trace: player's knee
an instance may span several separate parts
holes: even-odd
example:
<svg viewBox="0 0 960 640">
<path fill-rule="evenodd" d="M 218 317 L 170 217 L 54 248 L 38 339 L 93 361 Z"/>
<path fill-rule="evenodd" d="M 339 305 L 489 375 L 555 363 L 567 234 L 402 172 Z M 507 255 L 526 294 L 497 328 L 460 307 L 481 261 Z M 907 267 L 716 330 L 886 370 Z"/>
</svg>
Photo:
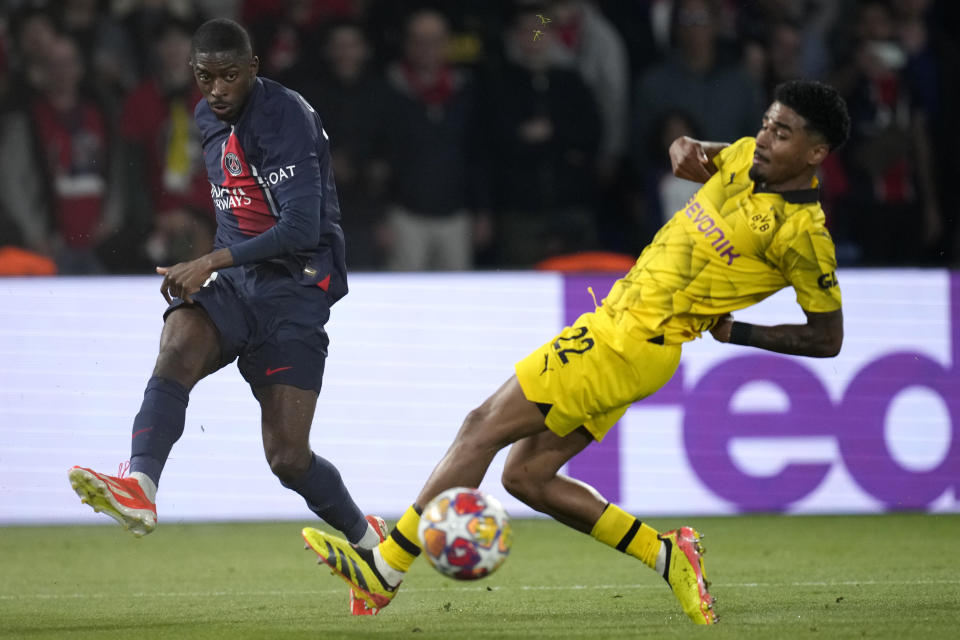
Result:
<svg viewBox="0 0 960 640">
<path fill-rule="evenodd" d="M 504 468 L 501 478 L 502 483 L 505 489 L 509 494 L 528 505 L 535 508 L 539 501 L 541 482 L 527 471 L 522 464 L 507 464 Z"/>
<path fill-rule="evenodd" d="M 181 308 L 172 313 L 166 321 L 161 337 L 160 348 L 153 375 L 175 380 L 190 390 L 205 374 L 217 369 L 220 351 L 216 330 L 204 312 L 193 309 Z"/>
<path fill-rule="evenodd" d="M 308 470 L 310 462 L 309 454 L 291 447 L 278 446 L 266 452 L 267 461 L 273 474 L 285 485 L 294 485 L 298 483 Z"/>
<path fill-rule="evenodd" d="M 489 407 L 485 404 L 469 412 L 455 440 L 455 444 L 466 447 L 486 450 L 492 448 L 498 449 L 503 446 L 492 439 L 492 431 L 488 426 L 492 416 Z"/>
<path fill-rule="evenodd" d="M 200 378 L 204 367 L 204 360 L 193 350 L 178 342 L 170 342 L 162 346 L 157 359 L 153 375 L 177 381 L 188 389 L 192 388 Z"/>
</svg>

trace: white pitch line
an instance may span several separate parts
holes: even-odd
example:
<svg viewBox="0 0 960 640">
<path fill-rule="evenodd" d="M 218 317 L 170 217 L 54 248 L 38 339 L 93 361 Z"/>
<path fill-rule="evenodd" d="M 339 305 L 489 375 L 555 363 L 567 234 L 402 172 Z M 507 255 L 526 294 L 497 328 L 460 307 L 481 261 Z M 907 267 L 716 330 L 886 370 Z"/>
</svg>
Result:
<svg viewBox="0 0 960 640">
<path fill-rule="evenodd" d="M 342 592 L 344 588 L 334 589 L 308 590 L 218 591 L 165 592 L 101 593 L 78 593 L 58 594 L 48 593 L 0 595 L 0 601 L 38 599 L 91 599 L 144 598 L 249 597 L 337 594 Z M 956 579 L 938 580 L 869 580 L 827 581 L 722 583 L 712 584 L 712 589 L 788 587 L 891 586 L 950 585 L 960 585 L 960 580 Z M 623 589 L 627 590 L 662 589 L 662 585 L 655 582 L 648 584 L 557 585 L 524 585 L 516 587 L 492 586 L 469 586 L 446 588 L 403 588 L 405 593 L 455 592 L 510 591 L 563 591 Z"/>
</svg>

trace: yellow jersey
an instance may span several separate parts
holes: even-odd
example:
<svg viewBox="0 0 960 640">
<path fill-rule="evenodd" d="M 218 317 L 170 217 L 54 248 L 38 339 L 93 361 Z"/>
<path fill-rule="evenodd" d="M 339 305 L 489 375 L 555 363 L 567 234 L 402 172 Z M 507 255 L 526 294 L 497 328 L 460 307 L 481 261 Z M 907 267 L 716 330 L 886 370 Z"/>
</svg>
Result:
<svg viewBox="0 0 960 640">
<path fill-rule="evenodd" d="M 663 336 L 665 344 L 679 344 L 696 338 L 715 324 L 719 316 L 755 304 L 787 286 L 795 287 L 797 303 L 808 312 L 829 312 L 841 308 L 841 297 L 836 275 L 835 248 L 818 201 L 818 185 L 815 177 L 810 189 L 778 193 L 761 191 L 748 175 L 753 159 L 755 139 L 747 136 L 722 150 L 713 160 L 718 170 L 697 192 L 688 203 L 663 226 L 626 275 L 615 283 L 599 310 L 606 311 L 623 331 L 639 331 L 642 338 Z"/>
</svg>

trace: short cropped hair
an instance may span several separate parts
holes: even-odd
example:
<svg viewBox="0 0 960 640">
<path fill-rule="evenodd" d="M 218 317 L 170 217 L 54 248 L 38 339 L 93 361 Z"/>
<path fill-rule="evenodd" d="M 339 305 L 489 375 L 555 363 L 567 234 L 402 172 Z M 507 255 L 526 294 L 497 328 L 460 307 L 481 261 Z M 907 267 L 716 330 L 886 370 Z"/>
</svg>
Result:
<svg viewBox="0 0 960 640">
<path fill-rule="evenodd" d="M 779 84 L 774 90 L 774 100 L 790 108 L 806 120 L 806 128 L 823 136 L 832 151 L 843 145 L 848 140 L 850 129 L 850 119 L 845 100 L 833 87 L 817 81 L 795 80 Z"/>
<path fill-rule="evenodd" d="M 252 47 L 249 35 L 245 28 L 233 20 L 219 18 L 210 20 L 202 24 L 194 33 L 191 44 L 191 58 L 200 53 L 212 53 L 235 52 L 241 55 L 252 55 Z"/>
</svg>

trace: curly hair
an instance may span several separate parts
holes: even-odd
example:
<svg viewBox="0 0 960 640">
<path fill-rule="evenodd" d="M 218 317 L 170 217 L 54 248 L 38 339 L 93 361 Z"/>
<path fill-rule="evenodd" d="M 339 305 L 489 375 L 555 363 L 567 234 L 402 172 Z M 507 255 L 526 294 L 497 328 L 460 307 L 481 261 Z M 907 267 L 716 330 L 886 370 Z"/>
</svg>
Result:
<svg viewBox="0 0 960 640">
<path fill-rule="evenodd" d="M 252 54 L 252 47 L 249 35 L 245 28 L 236 22 L 228 19 L 212 19 L 202 24 L 193 35 L 191 46 L 191 59 L 198 53 L 220 53 L 227 52 L 236 53 L 242 56 Z"/>
<path fill-rule="evenodd" d="M 819 134 L 825 138 L 832 152 L 848 140 L 850 129 L 850 119 L 845 100 L 833 87 L 817 81 L 795 80 L 780 84 L 775 88 L 774 100 L 790 108 L 806 120 L 806 128 Z"/>
</svg>

